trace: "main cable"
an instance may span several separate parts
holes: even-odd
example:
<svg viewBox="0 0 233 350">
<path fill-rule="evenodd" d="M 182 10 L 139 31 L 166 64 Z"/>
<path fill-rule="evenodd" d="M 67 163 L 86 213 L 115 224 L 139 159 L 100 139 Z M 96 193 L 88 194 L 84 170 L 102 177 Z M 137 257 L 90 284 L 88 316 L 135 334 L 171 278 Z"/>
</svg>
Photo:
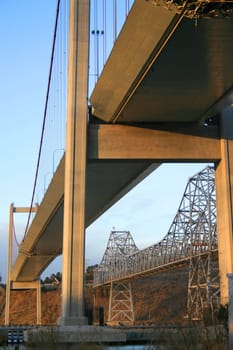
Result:
<svg viewBox="0 0 233 350">
<path fill-rule="evenodd" d="M 48 81 L 46 96 L 45 106 L 44 111 L 42 129 L 39 150 L 37 163 L 35 176 L 32 195 L 31 200 L 30 208 L 27 222 L 24 234 L 22 241 L 23 242 L 27 233 L 30 221 L 35 193 L 38 175 L 40 163 L 44 134 L 47 111 L 49 95 L 51 81 L 52 71 L 54 56 L 56 40 L 57 32 L 58 21 L 60 6 L 60 0 L 58 0 L 57 4 L 55 24 L 53 36 L 52 52 L 51 54 L 50 65 Z"/>
</svg>

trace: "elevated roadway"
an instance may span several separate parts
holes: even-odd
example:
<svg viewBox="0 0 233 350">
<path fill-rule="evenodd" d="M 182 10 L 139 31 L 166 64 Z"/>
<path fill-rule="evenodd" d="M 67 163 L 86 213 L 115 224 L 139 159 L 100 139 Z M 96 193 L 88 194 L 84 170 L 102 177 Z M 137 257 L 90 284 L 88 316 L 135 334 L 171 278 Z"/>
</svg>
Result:
<svg viewBox="0 0 233 350">
<path fill-rule="evenodd" d="M 92 113 L 98 124 L 89 124 L 87 147 L 86 210 L 86 227 L 164 161 L 190 161 L 217 162 L 221 157 L 219 127 L 210 123 L 218 113 L 233 102 L 233 72 L 232 68 L 233 56 L 233 21 L 225 19 L 204 19 L 194 20 L 184 17 L 172 9 L 168 10 L 149 1 L 136 0 L 118 39 L 91 96 Z M 34 281 L 54 258 L 62 252 L 64 177 L 64 158 L 55 174 L 21 247 L 12 271 L 12 281 Z"/>
<path fill-rule="evenodd" d="M 114 275 L 114 277 L 107 279 L 101 278 L 94 281 L 93 287 L 96 288 L 101 287 L 99 286 L 109 285 L 113 282 L 119 282 L 133 280 L 150 276 L 151 275 L 161 274 L 161 273 L 186 267 L 188 269 L 190 265 L 190 256 L 186 255 L 188 256 L 179 259 L 156 266 L 139 271 L 135 271 L 127 274 L 119 273 L 119 276 Z M 206 260 L 210 254 L 210 252 L 205 252 L 197 254 L 193 257 L 193 260 L 204 259 Z M 217 261 L 218 257 L 218 251 L 219 250 L 215 249 L 211 251 L 211 255 L 212 261 Z M 104 277 L 104 270 L 103 275 Z"/>
<path fill-rule="evenodd" d="M 214 116 L 225 108 L 233 103 L 233 72 L 232 68 L 233 46 L 233 24 L 231 19 L 201 17 L 197 19 L 190 19 L 185 16 L 185 12 L 178 15 L 172 5 L 169 11 L 161 6 L 155 6 L 156 1 L 136 0 L 125 24 L 113 48 L 112 52 L 91 96 L 91 104 L 95 115 L 106 122 L 119 123 L 146 123 L 191 122 L 200 123 L 204 120 Z"/>
<path fill-rule="evenodd" d="M 12 280 L 19 282 L 32 281 L 39 277 L 41 272 L 50 264 L 53 259 L 62 253 L 63 224 L 64 192 L 64 168 L 65 156 L 61 162 L 52 180 L 43 200 L 31 225 L 25 239 L 20 248 L 12 273 Z M 123 162 L 104 162 L 96 163 L 90 161 L 87 168 L 87 183 L 86 206 L 86 226 L 90 225 L 93 221 L 122 196 L 126 193 L 137 183 L 155 169 L 159 165 L 146 161 L 140 161 L 131 163 Z"/>
</svg>

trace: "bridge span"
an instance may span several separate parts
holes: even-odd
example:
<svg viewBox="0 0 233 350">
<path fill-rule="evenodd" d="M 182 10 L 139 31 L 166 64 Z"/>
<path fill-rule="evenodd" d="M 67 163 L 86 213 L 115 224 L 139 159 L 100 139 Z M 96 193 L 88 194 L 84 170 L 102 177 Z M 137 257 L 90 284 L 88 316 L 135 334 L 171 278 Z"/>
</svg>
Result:
<svg viewBox="0 0 233 350">
<path fill-rule="evenodd" d="M 12 271 L 11 278 L 13 282 L 28 282 L 36 280 L 53 259 L 62 253 L 63 225 L 64 197 L 64 165 L 65 159 L 64 156 L 61 162 L 40 206 L 24 240 L 19 248 L 19 252 Z M 85 225 L 88 226 L 106 210 L 118 200 L 134 186 L 152 171 L 160 165 L 155 163 L 153 164 L 149 161 L 140 161 L 132 163 L 120 162 L 99 162 L 97 163 L 90 161 L 87 167 L 87 183 L 86 206 L 86 221 Z"/>
<path fill-rule="evenodd" d="M 188 304 L 188 312 L 192 317 L 203 312 L 203 307 L 213 309 L 220 306 L 219 289 L 218 252 L 218 245 L 216 223 L 216 196 L 214 174 L 214 168 L 208 167 L 189 179 L 179 207 L 168 232 L 162 240 L 149 247 L 139 250 L 134 241 L 129 231 L 112 231 L 104 254 L 101 262 L 95 270 L 93 283 L 94 289 L 109 284 L 112 292 L 113 286 L 122 283 L 126 285 L 132 280 L 138 278 L 160 273 L 185 266 L 189 268 L 189 282 L 187 286 Z"/>
<path fill-rule="evenodd" d="M 219 244 L 221 297 L 224 304 L 228 301 L 227 274 L 233 271 L 232 224 L 232 213 L 231 209 L 233 182 L 232 171 L 233 147 L 232 143 L 233 117 L 232 113 L 233 87 L 232 2 L 196 1 L 194 8 L 189 6 L 192 1 L 181 2 L 182 7 L 177 6 L 178 2 L 155 1 L 135 0 L 127 19 L 90 97 L 92 115 L 88 118 L 88 104 L 87 97 L 89 29 L 88 25 L 89 1 L 71 0 L 70 23 L 70 46 L 68 88 L 67 129 L 67 144 L 65 156 L 57 170 L 20 248 L 18 256 L 9 277 L 9 283 L 27 282 L 36 280 L 51 261 L 59 254 L 63 253 L 64 285 L 64 322 L 79 322 L 78 318 L 83 319 L 83 290 L 84 229 L 131 188 L 163 162 L 215 162 L 218 221 L 218 234 Z M 171 254 L 176 254 L 175 246 L 170 246 Z M 166 243 L 169 248 L 170 235 L 168 235 Z M 79 287 L 73 285 L 74 280 Z"/>
<path fill-rule="evenodd" d="M 233 55 L 231 42 L 232 22 L 224 18 L 200 18 L 197 22 L 182 16 L 182 21 L 177 22 L 179 16 L 176 11 L 168 10 L 163 6 L 158 6 L 152 1 L 135 1 L 125 24 L 91 96 L 92 111 L 95 116 L 111 124 L 89 124 L 88 129 L 87 148 L 86 203 L 85 222 L 86 227 L 153 170 L 157 168 L 162 161 L 189 161 L 218 162 L 221 158 L 218 125 L 207 124 L 200 122 L 215 116 L 219 109 L 229 105 L 231 98 L 232 78 L 231 59 Z M 12 281 L 26 281 L 35 280 L 54 258 L 62 252 L 64 177 L 64 159 L 63 159 L 39 208 L 35 218 L 21 247 L 12 272 Z M 117 119 L 110 116 L 116 113 L 117 106 L 122 106 L 123 99 L 129 101 L 118 120 L 132 125 L 116 125 Z M 130 99 L 126 97 L 135 85 L 135 77 L 143 76 Z M 166 34 L 176 22 L 177 30 L 173 30 L 165 41 Z M 224 79 L 221 89 L 213 88 L 219 81 Z M 108 108 L 110 102 L 114 107 L 112 113 Z M 169 92 L 175 83 L 175 94 Z M 116 94 L 114 86 L 123 91 Z M 215 84 L 211 83 L 215 72 Z M 159 45 L 164 40 L 163 50 Z M 160 47 L 160 56 L 155 54 Z M 218 58 L 221 52 L 221 66 Z M 205 71 L 205 80 L 201 73 Z M 127 50 L 129 41 L 131 49 Z M 140 126 L 134 123 L 145 123 Z M 134 40 L 130 39 L 134 32 Z M 157 33 L 155 38 L 151 33 Z M 185 65 L 184 60 L 190 63 Z M 143 92 L 150 91 L 149 95 Z M 115 126 L 110 123 L 114 120 Z"/>
</svg>

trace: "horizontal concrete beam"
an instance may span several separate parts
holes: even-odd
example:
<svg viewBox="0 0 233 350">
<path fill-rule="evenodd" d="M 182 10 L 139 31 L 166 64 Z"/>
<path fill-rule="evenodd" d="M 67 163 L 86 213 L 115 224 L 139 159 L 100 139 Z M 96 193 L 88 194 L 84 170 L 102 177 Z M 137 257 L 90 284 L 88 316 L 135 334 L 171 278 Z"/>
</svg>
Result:
<svg viewBox="0 0 233 350">
<path fill-rule="evenodd" d="M 218 133 L 218 128 L 212 127 L 199 128 L 195 125 L 186 124 L 182 126 L 160 125 L 160 130 L 154 126 L 137 126 L 97 124 L 88 125 L 88 144 L 86 210 L 86 225 L 88 225 L 144 178 L 162 162 L 188 161 L 193 162 L 202 162 L 218 161 L 220 157 L 220 143 Z M 35 280 L 48 264 L 53 260 L 55 256 L 61 254 L 62 242 L 63 214 L 64 174 L 64 157 L 58 168 L 43 200 L 30 227 L 26 237 L 20 249 L 11 277 L 13 281 Z"/>
<path fill-rule="evenodd" d="M 33 208 L 27 207 L 13 207 L 13 212 L 16 213 L 23 213 L 36 212 L 38 209 L 37 205 L 36 207 L 31 207 Z"/>
<path fill-rule="evenodd" d="M 192 131 L 191 127 L 187 129 L 182 128 L 182 132 L 176 131 L 159 130 L 151 128 L 134 126 L 101 124 L 99 125 L 93 125 L 89 126 L 88 148 L 88 158 L 93 160 L 122 159 L 128 160 L 133 159 L 149 159 L 162 162 L 188 161 L 195 162 L 207 162 L 218 161 L 220 158 L 220 142 L 218 136 L 218 129 L 205 127 L 201 127 Z"/>
<path fill-rule="evenodd" d="M 38 286 L 38 281 L 36 280 L 37 281 L 27 282 L 12 282 L 11 287 L 11 289 L 15 289 L 13 290 L 20 289 L 18 290 L 27 289 L 36 289 Z"/>
</svg>

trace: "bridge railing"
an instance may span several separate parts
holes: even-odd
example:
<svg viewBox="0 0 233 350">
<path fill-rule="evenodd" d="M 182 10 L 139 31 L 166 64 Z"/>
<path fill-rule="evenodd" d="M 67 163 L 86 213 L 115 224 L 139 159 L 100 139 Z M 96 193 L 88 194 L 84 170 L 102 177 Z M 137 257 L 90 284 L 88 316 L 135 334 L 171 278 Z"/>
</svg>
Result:
<svg viewBox="0 0 233 350">
<path fill-rule="evenodd" d="M 206 1 L 202 0 L 147 0 L 156 6 L 162 6 L 168 10 L 172 10 L 171 9 L 175 11 L 179 14 L 185 11 L 185 16 L 191 19 L 210 18 L 226 18 L 233 19 L 233 9 L 231 0 L 219 0 L 221 1 L 211 0 Z"/>
</svg>

